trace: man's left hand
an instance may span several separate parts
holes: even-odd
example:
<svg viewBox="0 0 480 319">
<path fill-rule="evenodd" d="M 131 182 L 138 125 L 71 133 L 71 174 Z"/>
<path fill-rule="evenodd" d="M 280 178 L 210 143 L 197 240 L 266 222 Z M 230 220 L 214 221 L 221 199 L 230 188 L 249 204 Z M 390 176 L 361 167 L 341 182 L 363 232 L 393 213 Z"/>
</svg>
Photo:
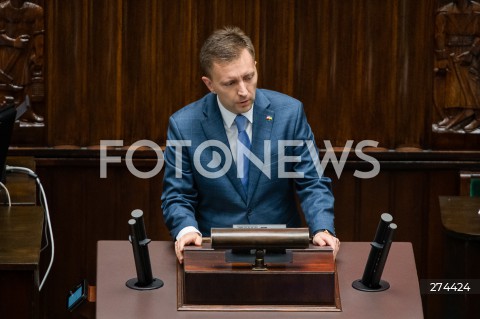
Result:
<svg viewBox="0 0 480 319">
<path fill-rule="evenodd" d="M 340 244 L 340 240 L 329 233 L 321 231 L 317 233 L 314 237 L 312 241 L 314 245 L 323 246 L 328 246 L 332 247 L 334 256 L 335 259 L 339 250 Z"/>
</svg>

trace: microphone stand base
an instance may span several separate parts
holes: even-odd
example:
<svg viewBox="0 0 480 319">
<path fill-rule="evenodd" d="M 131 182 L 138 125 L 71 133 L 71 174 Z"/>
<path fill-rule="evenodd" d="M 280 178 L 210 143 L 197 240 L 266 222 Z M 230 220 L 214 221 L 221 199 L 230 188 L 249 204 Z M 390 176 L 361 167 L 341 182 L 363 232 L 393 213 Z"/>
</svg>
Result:
<svg viewBox="0 0 480 319">
<path fill-rule="evenodd" d="M 361 279 L 357 279 L 359 280 L 355 280 L 352 284 L 353 288 L 354 288 L 361 291 L 370 292 L 377 292 L 386 290 L 390 288 L 390 284 L 386 281 L 382 280 L 380 280 L 378 287 L 374 287 L 374 288 L 364 285 L 361 281 Z"/>
<path fill-rule="evenodd" d="M 137 285 L 138 283 L 138 279 L 136 278 L 132 278 L 126 282 L 126 286 L 132 289 L 139 290 L 151 290 L 161 288 L 164 284 L 162 280 L 155 278 L 153 280 L 150 284 L 145 286 L 141 286 Z"/>
</svg>

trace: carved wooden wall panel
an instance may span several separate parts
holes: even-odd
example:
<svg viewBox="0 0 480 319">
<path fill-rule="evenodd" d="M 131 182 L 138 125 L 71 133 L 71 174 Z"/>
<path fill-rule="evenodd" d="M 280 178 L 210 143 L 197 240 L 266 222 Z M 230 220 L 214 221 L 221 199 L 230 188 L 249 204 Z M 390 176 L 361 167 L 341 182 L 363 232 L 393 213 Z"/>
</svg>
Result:
<svg viewBox="0 0 480 319">
<path fill-rule="evenodd" d="M 168 118 L 174 111 L 206 94 L 198 64 L 198 52 L 203 41 L 214 29 L 227 24 L 239 25 L 251 36 L 257 51 L 259 86 L 284 92 L 302 100 L 317 140 L 329 139 L 337 146 L 343 146 L 347 140 L 371 139 L 379 142 L 379 147 L 390 149 L 406 146 L 422 148 L 475 148 L 480 138 L 437 136 L 431 132 L 431 124 L 439 119 L 433 108 L 434 24 L 435 13 L 441 3 L 435 0 L 370 1 L 268 0 L 229 0 L 221 1 L 199 0 L 161 1 L 101 0 L 50 0 L 45 5 L 47 11 L 48 89 L 48 121 L 47 146 L 71 145 L 82 146 L 98 145 L 101 139 L 123 139 L 126 145 L 145 138 L 154 140 L 161 144 L 165 142 Z"/>
<path fill-rule="evenodd" d="M 43 0 L 34 1 L 16 0 L 0 1 L 0 103 L 14 103 L 19 111 L 20 120 L 19 125 L 26 127 L 44 127 L 44 108 L 45 96 L 44 39 L 45 33 Z"/>
<path fill-rule="evenodd" d="M 480 85 L 480 3 L 470 0 L 456 0 L 441 6 L 437 9 L 435 19 L 435 63 L 434 102 L 435 108 L 441 120 L 433 125 L 434 132 L 480 133 Z"/>
</svg>

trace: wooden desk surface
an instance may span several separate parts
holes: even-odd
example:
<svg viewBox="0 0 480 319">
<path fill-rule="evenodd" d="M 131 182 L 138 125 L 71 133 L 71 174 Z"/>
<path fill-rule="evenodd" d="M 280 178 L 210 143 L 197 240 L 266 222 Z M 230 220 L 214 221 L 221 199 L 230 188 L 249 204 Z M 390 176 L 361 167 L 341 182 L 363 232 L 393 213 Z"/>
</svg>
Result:
<svg viewBox="0 0 480 319">
<path fill-rule="evenodd" d="M 335 318 L 402 319 L 407 318 L 412 319 L 423 318 L 422 306 L 419 285 L 411 243 L 393 243 L 389 255 L 382 278 L 390 283 L 390 289 L 382 292 L 362 292 L 352 288 L 352 282 L 361 278 L 370 250 L 370 243 L 344 242 L 337 257 L 337 266 L 342 306 L 342 312 L 275 312 L 243 312 L 177 311 L 176 259 L 172 242 L 152 242 L 148 245 L 152 266 L 153 276 L 164 281 L 164 287 L 155 290 L 139 291 L 130 289 L 125 286 L 126 281 L 136 276 L 132 246 L 128 241 L 99 241 L 97 255 L 97 290 L 96 319 L 123 318 L 198 318 L 213 319 L 246 318 L 278 319 L 285 318 Z"/>
<path fill-rule="evenodd" d="M 441 218 L 443 225 L 449 234 L 466 239 L 480 240 L 480 197 L 454 196 L 439 196 L 441 214 Z"/>
<path fill-rule="evenodd" d="M 41 207 L 35 206 L 16 206 L 8 207 L 0 206 L 0 270 L 22 270 L 37 269 L 39 264 L 42 232 L 43 228 L 43 211 Z"/>
<path fill-rule="evenodd" d="M 35 180 L 25 174 L 7 174 L 5 184 L 11 197 L 12 205 L 36 205 L 36 184 Z M 7 160 L 7 165 L 25 167 L 35 171 L 35 161 L 33 157 L 9 157 Z M 7 197 L 3 188 L 0 188 L 0 205 L 8 203 Z"/>
</svg>

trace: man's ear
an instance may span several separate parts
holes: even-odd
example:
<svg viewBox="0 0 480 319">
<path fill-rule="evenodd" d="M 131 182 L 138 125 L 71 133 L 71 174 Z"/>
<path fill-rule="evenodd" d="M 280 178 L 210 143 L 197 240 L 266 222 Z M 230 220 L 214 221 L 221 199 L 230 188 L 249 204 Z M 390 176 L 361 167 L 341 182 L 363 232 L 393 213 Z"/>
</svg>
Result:
<svg viewBox="0 0 480 319">
<path fill-rule="evenodd" d="M 210 91 L 213 93 L 215 93 L 212 83 L 212 81 L 207 77 L 206 76 L 202 76 L 202 80 Z"/>
</svg>

